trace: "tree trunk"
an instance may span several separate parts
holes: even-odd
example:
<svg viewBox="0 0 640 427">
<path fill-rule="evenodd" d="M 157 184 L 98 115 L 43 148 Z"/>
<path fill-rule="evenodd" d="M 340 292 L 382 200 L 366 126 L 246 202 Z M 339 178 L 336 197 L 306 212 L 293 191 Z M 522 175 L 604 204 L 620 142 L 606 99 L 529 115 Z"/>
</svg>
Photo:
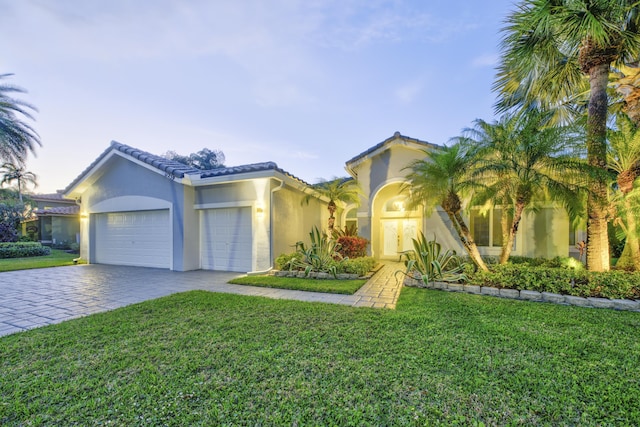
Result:
<svg viewBox="0 0 640 427">
<path fill-rule="evenodd" d="M 608 102 L 606 92 L 610 67 L 608 62 L 589 67 L 590 95 L 588 110 L 587 131 L 587 157 L 589 165 L 602 170 L 603 176 L 606 169 L 606 126 Z M 591 179 L 587 210 L 587 269 L 593 271 L 606 271 L 610 270 L 609 245 L 607 222 L 607 185 L 603 177 L 595 177 Z"/>
<path fill-rule="evenodd" d="M 488 271 L 488 269 L 478 250 L 478 249 L 464 220 L 459 212 L 447 212 L 456 226 L 456 229 L 462 242 L 474 263 L 483 271 Z"/>
<path fill-rule="evenodd" d="M 511 227 L 506 241 L 503 240 L 503 245 L 501 251 L 500 264 L 506 264 L 509 258 L 518 229 L 526 203 L 527 202 L 518 202 L 515 206 L 513 219 Z M 504 218 L 505 212 L 503 212 L 503 220 Z"/>
<path fill-rule="evenodd" d="M 632 262 L 633 262 L 633 266 L 636 271 L 640 271 L 640 244 L 638 234 L 636 218 L 632 210 L 631 201 L 625 197 L 625 204 L 627 220 L 627 232 L 625 246 L 629 248 Z"/>
<path fill-rule="evenodd" d="M 337 207 L 335 203 L 331 200 L 328 205 L 328 210 L 330 214 L 329 218 L 328 219 L 328 228 L 330 235 L 332 231 L 333 231 L 335 222 L 335 218 L 334 214 L 336 210 Z"/>
</svg>

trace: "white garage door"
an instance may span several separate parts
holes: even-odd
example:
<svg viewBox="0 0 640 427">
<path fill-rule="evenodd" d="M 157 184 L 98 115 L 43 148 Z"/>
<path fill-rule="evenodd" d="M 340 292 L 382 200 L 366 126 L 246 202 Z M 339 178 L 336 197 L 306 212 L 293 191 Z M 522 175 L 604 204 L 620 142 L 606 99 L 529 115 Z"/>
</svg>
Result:
<svg viewBox="0 0 640 427">
<path fill-rule="evenodd" d="M 251 208 L 225 208 L 204 210 L 201 214 L 201 268 L 211 270 L 246 272 L 252 271 L 252 243 Z"/>
<path fill-rule="evenodd" d="M 169 210 L 160 210 L 105 213 L 96 215 L 95 254 L 95 262 L 103 264 L 124 265 L 164 268 L 170 268 L 171 240 Z"/>
</svg>

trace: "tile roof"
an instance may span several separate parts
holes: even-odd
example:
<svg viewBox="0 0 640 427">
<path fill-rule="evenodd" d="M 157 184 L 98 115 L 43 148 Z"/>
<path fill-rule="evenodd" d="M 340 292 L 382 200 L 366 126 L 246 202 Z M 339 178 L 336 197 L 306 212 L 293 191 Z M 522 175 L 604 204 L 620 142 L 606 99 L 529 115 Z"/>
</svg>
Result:
<svg viewBox="0 0 640 427">
<path fill-rule="evenodd" d="M 59 207 L 55 207 L 40 209 L 36 209 L 32 212 L 39 216 L 58 215 L 70 215 L 70 216 L 79 214 L 80 208 L 77 204 L 73 206 Z"/>
<path fill-rule="evenodd" d="M 417 139 L 405 136 L 396 131 L 393 136 L 388 138 L 376 145 L 359 154 L 346 162 L 347 166 L 348 165 L 355 162 L 367 156 L 372 153 L 381 148 L 385 145 L 397 139 L 417 144 L 422 145 L 426 148 L 433 148 L 440 147 L 439 145 L 431 143 Z"/>
<path fill-rule="evenodd" d="M 32 200 L 41 201 L 53 201 L 60 202 L 75 203 L 74 201 L 67 199 L 64 198 L 62 192 L 55 192 L 57 193 L 39 194 L 33 194 L 29 196 Z"/>
<path fill-rule="evenodd" d="M 176 161 L 172 160 L 137 149 L 124 144 L 113 141 L 110 146 L 123 153 L 127 154 L 164 172 L 172 175 L 178 178 L 183 178 L 185 174 L 196 174 L 200 172 L 200 170 Z"/>
<path fill-rule="evenodd" d="M 270 161 L 264 162 L 244 165 L 229 167 L 216 168 L 216 169 L 200 171 L 200 177 L 204 179 L 213 177 L 230 175 L 244 173 L 272 170 L 277 171 L 305 185 L 310 186 L 310 184 L 301 179 L 278 167 L 277 163 Z"/>
<path fill-rule="evenodd" d="M 106 150 L 63 190 L 63 194 L 69 191 L 82 180 L 84 176 L 104 159 L 111 151 L 116 150 L 154 167 L 158 169 L 166 174 L 170 174 L 178 178 L 183 178 L 187 175 L 196 175 L 202 178 L 207 178 L 253 172 L 271 170 L 277 171 L 305 185 L 311 185 L 278 167 L 276 163 L 272 162 L 266 162 L 251 164 L 229 167 L 225 167 L 209 170 L 202 170 L 185 165 L 179 162 L 167 159 L 161 156 L 155 155 L 112 140 L 110 147 Z"/>
</svg>

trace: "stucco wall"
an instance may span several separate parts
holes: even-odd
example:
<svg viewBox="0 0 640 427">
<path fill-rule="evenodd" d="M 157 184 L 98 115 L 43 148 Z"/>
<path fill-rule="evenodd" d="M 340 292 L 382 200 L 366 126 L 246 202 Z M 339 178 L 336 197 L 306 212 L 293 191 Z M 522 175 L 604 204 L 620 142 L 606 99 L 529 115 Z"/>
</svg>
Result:
<svg viewBox="0 0 640 427">
<path fill-rule="evenodd" d="M 103 174 L 82 194 L 82 212 L 89 215 L 84 221 L 90 222 L 85 227 L 81 227 L 83 232 L 81 238 L 83 240 L 81 257 L 93 262 L 92 255 L 95 251 L 95 244 L 90 237 L 95 235 L 95 225 L 91 221 L 96 213 L 152 209 L 162 207 L 170 207 L 172 216 L 173 248 L 173 257 L 172 262 L 174 270 L 183 271 L 191 264 L 184 260 L 185 250 L 182 237 L 184 233 L 182 220 L 185 216 L 183 185 L 119 156 L 114 156 L 103 165 Z"/>
<path fill-rule="evenodd" d="M 524 220 L 526 220 L 523 228 L 522 247 L 521 255 L 532 257 L 541 257 L 552 258 L 556 256 L 563 256 L 565 257 L 569 255 L 569 218 L 565 211 L 560 208 L 546 207 L 535 213 L 526 213 Z"/>
<path fill-rule="evenodd" d="M 273 254 L 274 258 L 283 253 L 292 253 L 295 249 L 295 244 L 299 241 L 303 241 L 309 244 L 309 234 L 313 226 L 315 226 L 322 230 L 326 229 L 327 225 L 328 214 L 325 203 L 315 199 L 310 199 L 309 204 L 303 203 L 304 194 L 300 191 L 285 185 L 285 187 L 273 193 L 273 205 L 274 219 L 273 223 L 274 237 L 274 247 Z"/>
</svg>

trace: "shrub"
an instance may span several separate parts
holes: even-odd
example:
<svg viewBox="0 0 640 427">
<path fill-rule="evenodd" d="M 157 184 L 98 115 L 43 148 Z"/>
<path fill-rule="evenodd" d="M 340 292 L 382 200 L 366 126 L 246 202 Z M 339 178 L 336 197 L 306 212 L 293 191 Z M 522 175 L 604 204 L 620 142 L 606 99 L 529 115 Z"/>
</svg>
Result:
<svg viewBox="0 0 640 427">
<path fill-rule="evenodd" d="M 530 266 L 538 266 L 554 268 L 570 268 L 583 269 L 584 266 L 577 260 L 571 257 L 560 257 L 558 256 L 550 259 L 539 257 L 534 258 L 519 256 L 511 256 L 509 259 L 509 264 L 524 264 Z"/>
<path fill-rule="evenodd" d="M 317 272 L 324 272 L 331 273 L 335 277 L 337 274 L 338 261 L 343 257 L 339 254 L 340 244 L 319 231 L 317 227 L 313 227 L 310 236 L 311 243 L 308 247 L 302 242 L 296 243 L 296 252 L 298 256 L 295 261 L 294 266 L 305 271 L 305 275 L 312 271 Z"/>
<path fill-rule="evenodd" d="M 352 274 L 358 274 L 359 276 L 363 276 L 373 269 L 377 263 L 375 259 L 371 257 L 362 257 L 358 258 L 354 258 L 344 259 L 340 264 L 338 268 L 341 272 Z"/>
<path fill-rule="evenodd" d="M 275 260 L 275 265 L 277 269 L 282 270 L 291 270 L 295 268 L 295 264 L 299 257 L 298 253 L 295 252 L 287 254 L 284 253 L 279 255 Z"/>
<path fill-rule="evenodd" d="M 18 239 L 18 234 L 16 228 L 11 224 L 4 222 L 0 222 L 0 242 L 16 242 Z"/>
<path fill-rule="evenodd" d="M 583 269 L 559 268 L 540 266 L 531 266 L 524 264 L 507 264 L 493 266 L 490 272 L 477 272 L 470 278 L 470 283 L 474 285 L 523 290 L 530 290 L 585 297 L 598 297 L 615 299 L 624 298 L 634 299 L 640 297 L 640 273 L 632 273 L 621 271 L 599 272 L 588 272 Z"/>
<path fill-rule="evenodd" d="M 28 257 L 50 255 L 51 252 L 51 248 L 44 246 L 37 242 L 22 242 L 8 243 L 0 243 L 0 259 L 9 258 L 13 258 Z"/>
<path fill-rule="evenodd" d="M 405 258 L 404 264 L 406 268 L 405 272 L 399 271 L 407 276 L 422 280 L 425 284 L 437 280 L 451 282 L 457 282 L 467 279 L 464 270 L 464 264 L 461 259 L 457 256 L 455 251 L 448 250 L 442 251 L 441 245 L 434 240 L 428 242 L 421 232 L 417 239 L 413 239 L 413 243 L 414 249 L 402 253 L 400 257 Z"/>
<path fill-rule="evenodd" d="M 349 236 L 345 235 L 345 236 L 338 237 L 337 241 L 341 247 L 337 250 L 343 257 L 352 258 L 357 258 L 366 256 L 366 248 L 369 243 L 368 239 L 358 236 Z"/>
</svg>

